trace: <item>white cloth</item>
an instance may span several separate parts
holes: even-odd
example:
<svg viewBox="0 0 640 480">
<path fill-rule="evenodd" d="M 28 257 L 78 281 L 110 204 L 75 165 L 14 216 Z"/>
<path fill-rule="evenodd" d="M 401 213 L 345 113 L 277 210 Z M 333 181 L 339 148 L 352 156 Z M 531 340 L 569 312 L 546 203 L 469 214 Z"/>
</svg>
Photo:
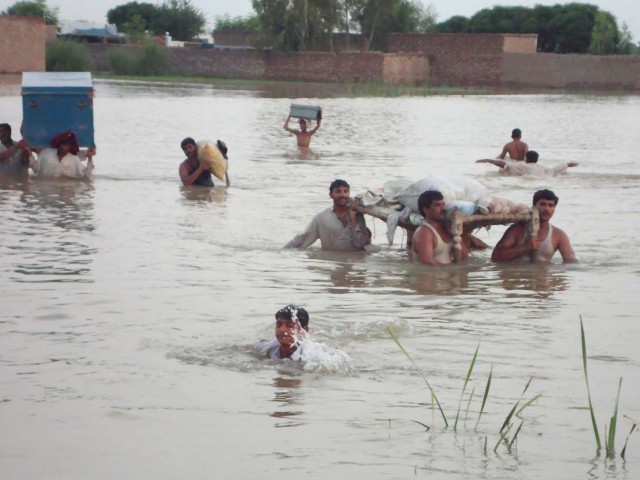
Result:
<svg viewBox="0 0 640 480">
<path fill-rule="evenodd" d="M 332 208 L 328 208 L 314 216 L 304 233 L 297 235 L 285 245 L 285 248 L 306 248 L 313 244 L 316 240 L 320 239 L 322 248 L 326 250 L 353 251 L 358 251 L 363 250 L 369 241 L 369 235 L 367 231 L 365 217 L 360 213 L 357 214 L 357 223 L 355 227 L 352 226 L 350 220 L 345 227 L 334 212 Z"/>
<path fill-rule="evenodd" d="M 517 262 L 526 263 L 531 262 L 532 256 L 533 256 L 535 262 L 545 263 L 549 263 L 554 255 L 555 251 L 552 244 L 553 227 L 550 223 L 547 235 L 544 240 L 540 243 L 538 251 L 527 253 L 515 259 Z M 530 237 L 529 231 L 515 244 L 518 246 L 524 245 Z"/>
<path fill-rule="evenodd" d="M 436 239 L 436 247 L 433 251 L 433 257 L 435 261 L 439 264 L 452 264 L 452 250 L 453 252 L 452 242 L 445 242 L 442 238 L 438 232 L 432 225 L 425 221 L 422 226 L 430 229 L 434 235 Z"/>
<path fill-rule="evenodd" d="M 569 166 L 566 164 L 551 168 L 545 167 L 536 163 L 528 163 L 520 161 L 505 161 L 505 165 L 503 169 L 504 172 L 509 174 L 523 176 L 551 176 L 566 171 Z"/>
<path fill-rule="evenodd" d="M 33 163 L 35 159 L 32 153 L 28 158 L 28 162 L 24 160 L 24 151 L 18 148 L 10 157 L 0 162 L 0 173 L 13 174 L 22 173 L 26 173 L 28 169 Z M 0 143 L 0 152 L 3 152 L 9 149 L 4 144 Z"/>
<path fill-rule="evenodd" d="M 58 159 L 57 150 L 53 148 L 45 148 L 39 154 L 36 164 L 37 176 L 45 178 L 58 178 L 62 177 L 78 179 L 85 178 L 90 178 L 93 165 L 90 159 L 87 166 L 83 165 L 79 156 L 69 153 L 60 160 Z"/>
<path fill-rule="evenodd" d="M 271 340 L 262 340 L 254 346 L 255 350 L 261 355 L 263 355 L 273 360 L 281 360 L 281 348 L 280 344 L 276 338 L 275 338 Z M 301 360 L 302 356 L 302 350 L 300 346 L 292 353 L 292 354 L 289 358 L 293 361 L 297 361 Z"/>
</svg>

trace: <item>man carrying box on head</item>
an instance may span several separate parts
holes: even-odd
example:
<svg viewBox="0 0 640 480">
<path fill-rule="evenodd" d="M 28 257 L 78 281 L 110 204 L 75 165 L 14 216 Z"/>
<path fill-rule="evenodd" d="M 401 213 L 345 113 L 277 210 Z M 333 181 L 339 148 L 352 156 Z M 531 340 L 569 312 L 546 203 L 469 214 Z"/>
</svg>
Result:
<svg viewBox="0 0 640 480">
<path fill-rule="evenodd" d="M 322 110 L 321 108 L 317 110 L 316 119 L 317 123 L 315 127 L 311 130 L 307 130 L 307 122 L 304 117 L 299 119 L 300 130 L 296 129 L 289 128 L 289 122 L 292 117 L 291 112 L 286 120 L 283 128 L 292 134 L 296 135 L 298 147 L 308 148 L 311 140 L 311 136 L 320 128 L 322 117 Z"/>
</svg>

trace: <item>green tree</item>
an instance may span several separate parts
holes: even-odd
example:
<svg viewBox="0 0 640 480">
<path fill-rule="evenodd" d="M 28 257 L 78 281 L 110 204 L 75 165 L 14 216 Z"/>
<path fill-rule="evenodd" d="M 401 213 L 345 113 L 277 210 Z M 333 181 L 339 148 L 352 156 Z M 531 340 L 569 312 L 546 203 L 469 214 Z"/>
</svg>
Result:
<svg viewBox="0 0 640 480">
<path fill-rule="evenodd" d="M 58 14 L 58 7 L 50 7 L 46 4 L 46 0 L 23 0 L 15 3 L 4 11 L 2 15 L 26 16 L 39 17 L 43 17 L 47 25 L 58 25 L 59 21 Z"/>
<path fill-rule="evenodd" d="M 588 50 L 589 53 L 598 55 L 615 54 L 619 38 L 619 34 L 615 18 L 609 12 L 598 11 L 595 17 L 594 25 L 592 31 L 590 44 Z"/>
<path fill-rule="evenodd" d="M 435 31 L 441 33 L 464 33 L 468 31 L 469 23 L 469 18 L 462 16 L 454 16 L 443 22 L 438 23 L 435 27 Z"/>
<path fill-rule="evenodd" d="M 153 17 L 151 23 L 151 29 L 155 35 L 162 35 L 167 31 L 175 40 L 187 41 L 191 40 L 204 32 L 204 28 L 206 24 L 206 19 L 203 13 L 191 4 L 191 0 L 165 0 L 163 4 L 158 8 Z"/>
<path fill-rule="evenodd" d="M 366 0 L 359 3 L 360 8 L 356 15 L 362 33 L 368 37 L 370 48 L 378 50 L 387 50 L 390 33 L 424 33 L 434 28 L 437 14 L 431 4 L 426 10 L 421 4 L 414 0 Z"/>
<path fill-rule="evenodd" d="M 633 36 L 629 29 L 628 25 L 623 21 L 620 31 L 618 43 L 616 47 L 616 52 L 623 55 L 638 54 L 638 47 L 633 41 Z"/>
<path fill-rule="evenodd" d="M 217 16 L 215 19 L 215 30 L 236 31 L 260 31 L 262 26 L 259 17 L 256 15 L 240 16 L 232 17 L 228 15 Z"/>
<path fill-rule="evenodd" d="M 131 41 L 136 43 L 142 40 L 147 36 L 146 31 L 146 23 L 141 15 L 134 15 L 126 22 L 119 28 L 120 31 L 128 35 Z"/>
<path fill-rule="evenodd" d="M 127 23 L 131 23 L 134 17 L 138 17 L 142 19 L 144 23 L 144 27 L 143 30 L 151 30 L 151 23 L 158 10 L 157 6 L 150 3 L 141 3 L 133 1 L 116 7 L 107 11 L 107 19 L 109 23 L 116 24 L 120 31 L 125 31 L 125 26 Z"/>
</svg>

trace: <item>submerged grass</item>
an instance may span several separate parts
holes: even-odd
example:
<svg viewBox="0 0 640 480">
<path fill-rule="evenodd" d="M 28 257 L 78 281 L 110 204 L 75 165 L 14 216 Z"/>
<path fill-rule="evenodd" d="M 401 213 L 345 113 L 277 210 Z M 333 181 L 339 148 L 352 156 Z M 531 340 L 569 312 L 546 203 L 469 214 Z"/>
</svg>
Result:
<svg viewBox="0 0 640 480">
<path fill-rule="evenodd" d="M 432 396 L 435 401 L 444 421 L 446 427 L 448 427 L 448 422 L 445 414 L 442 408 L 440 403 L 437 398 L 434 391 L 426 377 L 417 364 L 410 355 L 404 348 L 401 344 L 391 328 L 387 326 L 387 330 L 392 339 L 409 360 L 421 376 L 425 382 Z"/>
<path fill-rule="evenodd" d="M 457 411 L 454 423 L 454 431 L 456 431 L 460 413 L 462 402 L 466 388 L 474 368 L 478 353 L 479 349 L 479 344 L 476 349 L 470 365 L 465 379 L 462 391 L 460 397 Z"/>
<path fill-rule="evenodd" d="M 517 444 L 518 436 L 524 426 L 525 420 L 522 415 L 525 409 L 541 398 L 542 394 L 538 394 L 523 403 L 523 400 L 534 378 L 530 376 L 519 397 L 506 416 L 498 433 L 499 437 L 493 449 L 495 454 L 502 442 L 511 454 L 513 446 Z M 581 346 L 583 366 L 589 405 L 588 407 L 571 407 L 581 410 L 589 410 L 598 452 L 602 446 L 597 426 L 595 413 L 592 401 L 588 377 L 586 339 L 582 317 L 580 315 Z M 604 435 L 606 441 L 605 445 L 607 458 L 615 458 L 615 437 L 618 426 L 619 404 L 622 382 L 620 377 L 613 413 L 608 424 L 605 424 Z M 387 327 L 387 331 L 393 340 L 418 372 L 426 383 L 432 398 L 432 409 L 434 404 L 438 407 L 447 428 L 448 422 L 442 407 L 425 375 L 420 369 L 412 357 L 402 345 L 391 328 Z M 475 366 L 479 349 L 479 344 L 475 351 L 467 372 L 463 385 L 452 430 L 457 431 L 463 400 Z M 484 412 L 492 382 L 493 368 L 492 364 L 486 384 L 479 413 L 473 430 L 477 431 L 480 420 Z M 638 429 L 639 422 L 625 415 L 623 416 L 633 422 L 630 430 L 625 440 L 620 457 L 625 460 L 629 437 Z M 475 390 L 475 386 L 471 392 L 467 401 L 464 421 L 465 427 Z M 510 439 L 509 434 L 514 426 L 514 417 L 521 421 Z M 484 450 L 485 455 L 487 451 L 488 436 L 484 436 Z M 429 430 L 430 426 L 418 421 L 412 420 Z"/>
<path fill-rule="evenodd" d="M 589 383 L 588 379 L 587 360 L 586 342 L 583 321 L 582 316 L 580 316 L 581 344 L 582 349 L 583 367 L 588 397 L 589 409 L 591 417 L 592 424 L 598 452 L 601 448 L 601 443 L 594 412 L 590 391 Z"/>
</svg>

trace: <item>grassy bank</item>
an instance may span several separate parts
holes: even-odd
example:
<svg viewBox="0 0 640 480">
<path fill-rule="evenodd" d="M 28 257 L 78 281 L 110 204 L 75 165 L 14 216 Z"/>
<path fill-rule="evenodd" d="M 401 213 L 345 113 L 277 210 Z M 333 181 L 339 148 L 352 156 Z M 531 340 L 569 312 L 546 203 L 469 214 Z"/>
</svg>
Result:
<svg viewBox="0 0 640 480">
<path fill-rule="evenodd" d="M 266 90 L 276 93 L 296 93 L 296 96 L 364 96 L 389 97 L 443 95 L 479 94 L 496 93 L 492 90 L 483 88 L 439 87 L 390 85 L 381 83 L 332 83 L 277 81 L 268 81 L 237 79 L 229 79 L 189 76 L 131 76 L 115 75 L 107 73 L 95 73 L 94 78 L 106 80 L 131 81 L 161 83 L 173 83 L 203 85 L 219 86 L 227 88 L 261 90 Z"/>
</svg>

